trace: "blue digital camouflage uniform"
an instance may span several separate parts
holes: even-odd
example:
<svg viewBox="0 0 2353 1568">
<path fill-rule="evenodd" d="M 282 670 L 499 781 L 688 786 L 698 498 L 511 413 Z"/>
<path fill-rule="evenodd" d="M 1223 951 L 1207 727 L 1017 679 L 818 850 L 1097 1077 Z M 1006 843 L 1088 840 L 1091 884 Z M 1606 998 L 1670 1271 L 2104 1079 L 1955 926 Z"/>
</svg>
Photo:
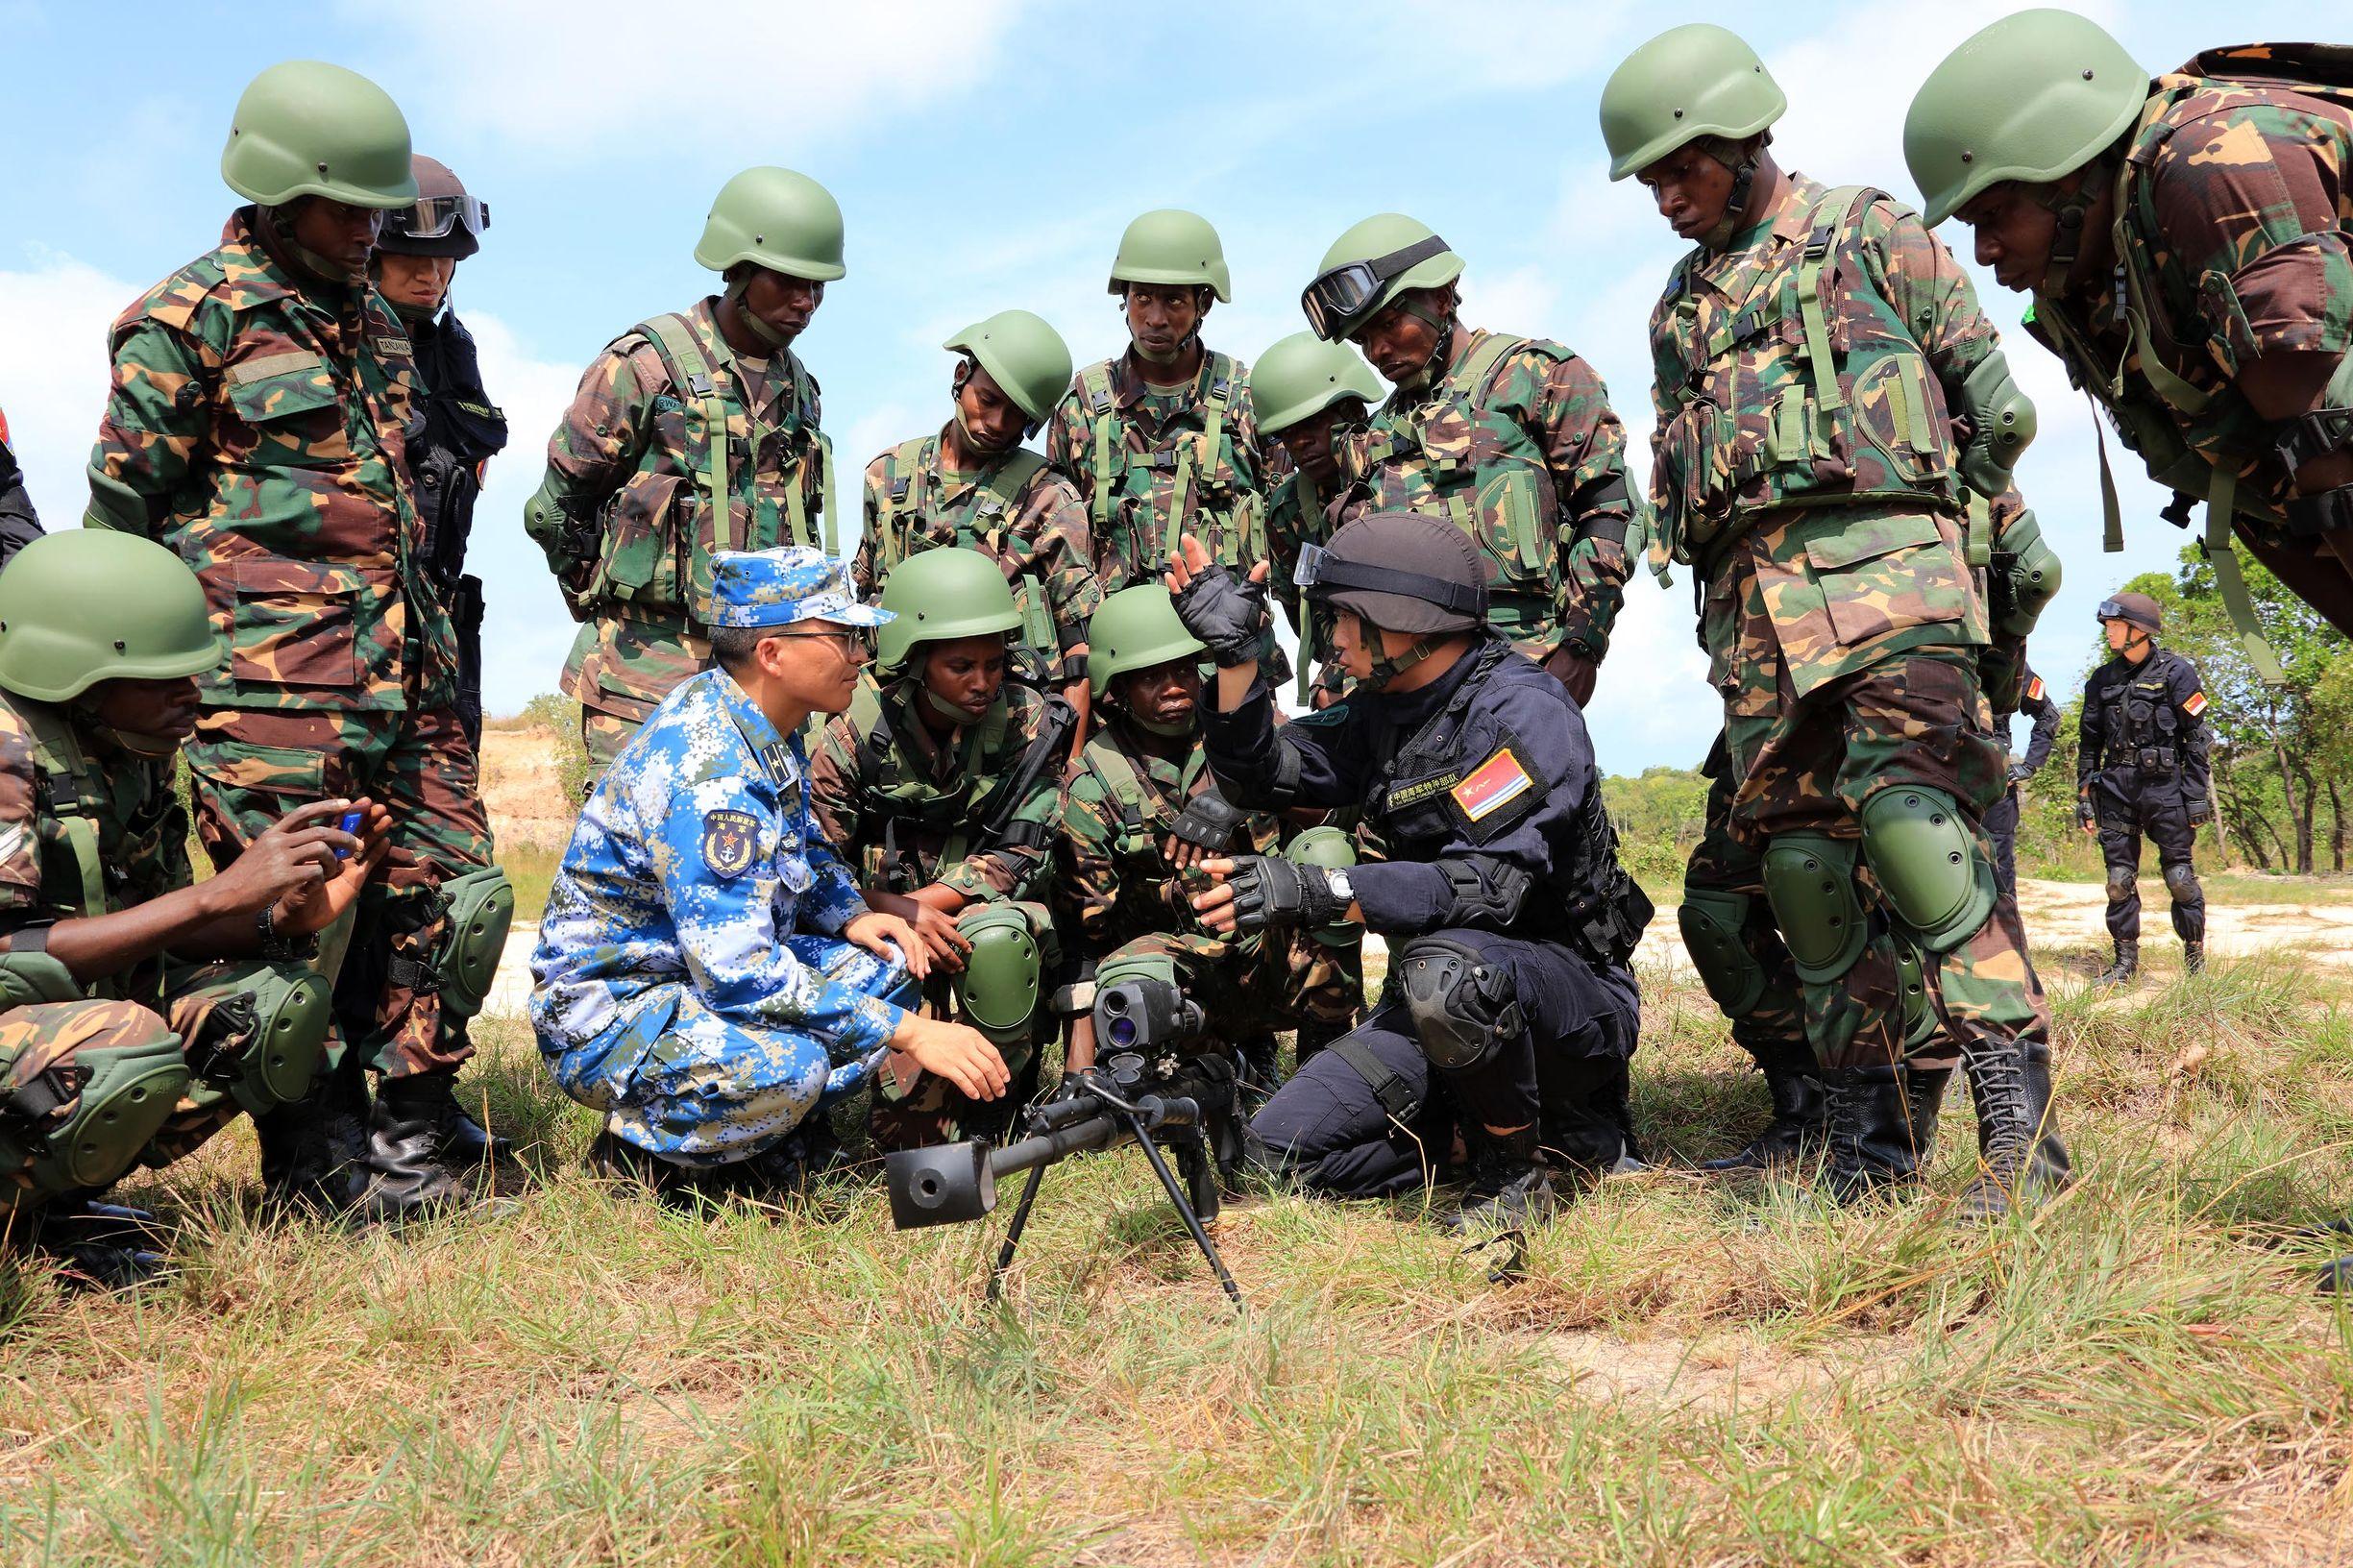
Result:
<svg viewBox="0 0 2353 1568">
<path fill-rule="evenodd" d="M 533 962 L 532 1023 L 557 1083 L 568 1095 L 607 1115 L 609 1130 L 626 1142 L 680 1164 L 710 1166 L 747 1159 L 790 1132 L 815 1109 L 862 1086 L 900 1024 L 905 969 L 840 938 L 867 907 L 850 874 L 819 835 L 809 811 L 806 761 L 797 738 L 781 735 L 724 669 L 711 669 L 673 690 L 623 750 L 587 800 L 552 889 Z M 855 603 L 836 567 L 814 549 L 723 553 L 715 563 L 714 624 L 768 625 L 800 619 L 872 625 L 892 617 Z"/>
</svg>

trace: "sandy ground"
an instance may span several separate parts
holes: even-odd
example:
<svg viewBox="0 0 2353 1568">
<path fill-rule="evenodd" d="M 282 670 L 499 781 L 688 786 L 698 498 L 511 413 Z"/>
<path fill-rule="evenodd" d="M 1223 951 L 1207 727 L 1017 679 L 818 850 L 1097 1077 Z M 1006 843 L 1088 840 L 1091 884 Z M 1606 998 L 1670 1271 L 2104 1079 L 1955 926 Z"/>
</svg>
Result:
<svg viewBox="0 0 2353 1568">
<path fill-rule="evenodd" d="M 486 729 L 479 754 L 483 794 L 498 843 L 504 845 L 527 843 L 558 852 L 568 841 L 576 809 L 559 788 L 551 737 L 545 729 Z"/>
</svg>

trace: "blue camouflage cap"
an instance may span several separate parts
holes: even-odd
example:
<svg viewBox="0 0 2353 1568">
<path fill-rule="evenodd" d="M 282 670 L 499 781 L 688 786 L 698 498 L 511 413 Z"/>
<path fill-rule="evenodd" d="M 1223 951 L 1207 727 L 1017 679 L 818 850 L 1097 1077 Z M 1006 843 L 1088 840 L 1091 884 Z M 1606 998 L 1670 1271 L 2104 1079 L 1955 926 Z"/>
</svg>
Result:
<svg viewBox="0 0 2353 1568">
<path fill-rule="evenodd" d="M 894 612 L 859 603 L 838 563 L 816 548 L 797 546 L 759 551 L 724 551 L 712 554 L 713 584 L 711 626 L 748 628 L 775 626 L 802 621 L 826 621 L 852 626 L 877 626 L 895 619 Z"/>
</svg>

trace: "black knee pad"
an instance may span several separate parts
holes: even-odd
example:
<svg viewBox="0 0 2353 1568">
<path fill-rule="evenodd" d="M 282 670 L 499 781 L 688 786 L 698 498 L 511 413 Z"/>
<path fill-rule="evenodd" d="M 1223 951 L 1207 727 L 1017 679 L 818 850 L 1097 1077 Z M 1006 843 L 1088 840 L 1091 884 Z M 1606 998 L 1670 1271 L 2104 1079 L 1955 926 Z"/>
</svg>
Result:
<svg viewBox="0 0 2353 1568">
<path fill-rule="evenodd" d="M 1468 945 L 1446 938 L 1419 937 L 1406 943 L 1393 961 L 1400 992 L 1416 1039 L 1431 1065 L 1447 1071 L 1473 1068 L 1491 1057 L 1503 1041 L 1519 1036 L 1525 1021 L 1508 975 Z"/>
<path fill-rule="evenodd" d="M 2136 891 L 2137 868 L 2110 865 L 2106 871 L 2106 894 L 2110 903 L 2120 902 L 2132 896 Z"/>
<path fill-rule="evenodd" d="M 2202 902 L 2202 889 L 2193 866 L 2186 864 L 2177 864 L 2164 868 L 2163 876 L 2172 901 L 2178 904 L 2194 904 Z"/>
</svg>

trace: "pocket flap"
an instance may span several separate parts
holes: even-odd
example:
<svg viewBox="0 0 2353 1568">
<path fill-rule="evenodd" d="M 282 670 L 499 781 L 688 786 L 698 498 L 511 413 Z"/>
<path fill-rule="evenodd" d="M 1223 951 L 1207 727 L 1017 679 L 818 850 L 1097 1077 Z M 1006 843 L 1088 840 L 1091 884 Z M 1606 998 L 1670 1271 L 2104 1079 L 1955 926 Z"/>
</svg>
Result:
<svg viewBox="0 0 2353 1568">
<path fill-rule="evenodd" d="M 295 595 L 332 597 L 357 594 L 363 585 L 362 576 L 355 568 L 273 556 L 247 556 L 224 564 L 223 572 L 240 596 Z"/>
<path fill-rule="evenodd" d="M 183 753 L 190 772 L 222 788 L 267 792 L 309 800 L 325 798 L 327 752 L 207 739 L 199 737 L 186 744 Z"/>
<path fill-rule="evenodd" d="M 1808 540 L 1805 548 L 1809 562 L 1817 569 L 1835 571 L 1906 548 L 1936 543 L 1943 537 L 1933 519 L 1916 514 L 1859 519 L 1841 531 Z"/>
<path fill-rule="evenodd" d="M 227 372 L 229 398 L 238 416 L 250 424 L 261 424 L 280 418 L 334 406 L 340 400 L 339 390 L 324 360 L 316 354 L 304 352 L 279 355 L 231 365 Z"/>
</svg>

